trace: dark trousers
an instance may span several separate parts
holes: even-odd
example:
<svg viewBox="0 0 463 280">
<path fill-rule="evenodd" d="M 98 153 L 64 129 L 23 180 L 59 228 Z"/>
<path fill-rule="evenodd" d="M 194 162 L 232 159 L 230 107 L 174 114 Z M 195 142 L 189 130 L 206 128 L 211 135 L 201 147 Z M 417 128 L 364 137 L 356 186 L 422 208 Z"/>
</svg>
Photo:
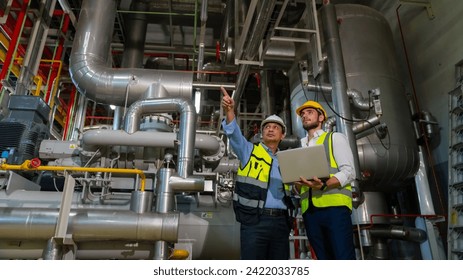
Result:
<svg viewBox="0 0 463 280">
<path fill-rule="evenodd" d="M 262 215 L 258 224 L 254 225 L 245 225 L 241 224 L 240 232 L 241 250 L 241 260 L 262 260 L 266 259 L 281 260 L 285 260 L 289 259 L 289 236 L 290 230 L 287 221 L 287 217 L 283 215 L 279 216 L 272 216 Z"/>
<path fill-rule="evenodd" d="M 309 242 L 313 249 L 317 259 L 324 260 L 356 260 L 353 236 L 353 231 L 351 217 L 351 210 L 347 207 L 328 207 L 326 208 L 311 208 L 302 214 Z"/>
</svg>

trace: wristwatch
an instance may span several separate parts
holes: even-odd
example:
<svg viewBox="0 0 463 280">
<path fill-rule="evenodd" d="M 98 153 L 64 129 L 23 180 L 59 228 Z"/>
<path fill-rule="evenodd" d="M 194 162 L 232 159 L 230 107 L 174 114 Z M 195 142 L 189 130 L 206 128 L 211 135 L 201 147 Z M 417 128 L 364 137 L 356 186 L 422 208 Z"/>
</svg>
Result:
<svg viewBox="0 0 463 280">
<path fill-rule="evenodd" d="M 325 191 L 327 189 L 327 185 L 326 182 L 323 182 L 323 183 L 320 189 L 321 191 Z"/>
</svg>

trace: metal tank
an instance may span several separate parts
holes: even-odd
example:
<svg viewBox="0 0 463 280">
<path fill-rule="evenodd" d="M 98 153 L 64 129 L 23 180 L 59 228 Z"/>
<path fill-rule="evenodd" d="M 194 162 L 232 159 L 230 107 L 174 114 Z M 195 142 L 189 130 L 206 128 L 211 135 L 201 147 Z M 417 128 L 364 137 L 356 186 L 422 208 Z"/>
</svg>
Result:
<svg viewBox="0 0 463 280">
<path fill-rule="evenodd" d="M 409 104 L 403 83 L 401 79 L 391 31 L 388 23 L 380 13 L 373 9 L 365 6 L 349 4 L 336 5 L 336 10 L 348 88 L 360 93 L 364 100 L 370 101 L 374 98 L 368 94 L 373 90 L 379 90 L 382 113 L 380 123 L 387 126 L 387 134 L 382 140 L 374 129 L 372 133 L 362 138 L 357 137 L 357 144 L 361 177 L 360 184 L 362 191 L 384 191 L 388 192 L 403 187 L 406 179 L 413 177 L 419 166 L 418 148 L 416 143 Z M 293 77 L 291 83 L 292 87 L 291 102 L 293 114 L 296 108 L 308 99 L 317 99 L 327 109 L 328 115 L 334 115 L 320 93 L 312 92 L 303 89 L 297 79 Z M 351 105 L 353 119 L 360 120 L 374 115 L 374 110 L 364 112 Z M 305 135 L 299 117 L 293 115 L 294 132 L 299 138 Z M 328 92 L 326 101 L 332 102 Z"/>
<path fill-rule="evenodd" d="M 400 74 L 391 31 L 388 23 L 380 13 L 368 7 L 357 5 L 337 5 L 336 9 L 343 52 L 348 88 L 360 91 L 364 98 L 368 98 L 368 91 L 374 89 L 379 89 L 381 93 L 380 97 L 383 114 L 380 122 L 387 125 L 388 135 L 383 139 L 378 138 L 376 134 L 372 134 L 357 141 L 359 154 L 360 170 L 365 180 L 362 185 L 362 190 L 383 191 L 389 191 L 396 186 L 400 187 L 405 179 L 414 177 L 419 165 L 418 149 L 407 98 L 403 83 L 400 78 Z M 366 116 L 353 109 L 353 116 L 361 118 Z"/>
</svg>

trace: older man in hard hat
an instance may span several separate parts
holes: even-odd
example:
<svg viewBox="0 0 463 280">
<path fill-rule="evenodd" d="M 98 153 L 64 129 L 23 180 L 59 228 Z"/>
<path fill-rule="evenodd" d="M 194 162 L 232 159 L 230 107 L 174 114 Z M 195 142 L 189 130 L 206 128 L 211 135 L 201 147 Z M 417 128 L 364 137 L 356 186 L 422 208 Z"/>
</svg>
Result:
<svg viewBox="0 0 463 280">
<path fill-rule="evenodd" d="M 243 135 L 236 121 L 234 101 L 224 88 L 220 88 L 223 94 L 222 105 L 225 112 L 225 118 L 222 124 L 223 129 L 228 138 L 233 149 L 240 161 L 240 165 L 237 174 L 233 200 L 233 205 L 236 219 L 240 223 L 241 259 L 275 259 L 280 260 L 289 259 L 289 240 L 290 228 L 288 208 L 292 206 L 289 197 L 289 186 L 283 184 L 276 155 L 279 143 L 285 136 L 286 126 L 281 118 L 273 114 L 261 122 L 262 142 L 255 144 L 248 141 Z"/>
<path fill-rule="evenodd" d="M 296 113 L 301 117 L 303 126 L 308 136 L 301 139 L 301 146 L 324 145 L 330 167 L 330 177 L 324 181 L 319 178 L 301 178 L 300 182 L 296 183 L 296 188 L 300 187 L 301 199 L 301 210 L 309 242 L 315 253 L 317 259 L 356 259 L 353 238 L 353 231 L 351 219 L 352 199 L 351 183 L 355 177 L 354 161 L 352 151 L 345 135 L 338 132 L 325 132 L 322 128 L 323 123 L 327 120 L 327 114 L 324 108 L 317 102 L 309 100 L 296 109 Z"/>
</svg>

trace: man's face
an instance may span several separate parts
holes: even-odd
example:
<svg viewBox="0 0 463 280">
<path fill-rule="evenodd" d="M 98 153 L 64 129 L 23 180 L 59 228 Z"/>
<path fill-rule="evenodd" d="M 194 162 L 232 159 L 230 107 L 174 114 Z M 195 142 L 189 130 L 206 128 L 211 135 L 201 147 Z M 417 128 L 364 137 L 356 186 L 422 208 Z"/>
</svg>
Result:
<svg viewBox="0 0 463 280">
<path fill-rule="evenodd" d="M 308 130 L 321 128 L 322 123 L 324 119 L 324 118 L 323 114 L 320 114 L 316 109 L 312 108 L 306 108 L 301 111 L 300 115 L 304 129 L 308 131 Z"/>
<path fill-rule="evenodd" d="M 276 123 L 270 123 L 272 122 L 265 124 L 263 128 L 262 129 L 262 139 L 264 143 L 275 142 L 279 143 L 284 137 L 286 135 L 283 133 L 283 129 L 282 126 Z"/>
</svg>

